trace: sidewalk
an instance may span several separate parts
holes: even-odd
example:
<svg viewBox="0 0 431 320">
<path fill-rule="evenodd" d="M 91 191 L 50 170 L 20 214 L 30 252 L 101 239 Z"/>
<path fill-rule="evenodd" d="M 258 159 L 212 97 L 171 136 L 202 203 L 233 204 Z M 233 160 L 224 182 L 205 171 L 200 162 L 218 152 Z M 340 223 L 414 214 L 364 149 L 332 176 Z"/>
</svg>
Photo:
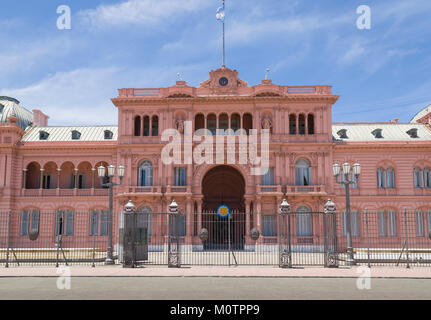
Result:
<svg viewBox="0 0 431 320">
<path fill-rule="evenodd" d="M 86 266 L 70 266 L 71 277 L 275 277 L 298 278 L 356 278 L 361 275 L 365 275 L 363 267 L 357 267 L 347 268 L 343 267 L 337 268 L 326 268 L 314 267 L 287 269 L 283 269 L 275 267 L 248 267 L 244 266 L 236 267 L 188 267 L 178 268 L 156 267 L 134 268 L 136 269 L 124 268 L 120 265 L 113 266 L 100 266 L 93 268 Z M 425 267 L 415 267 L 408 269 L 404 267 L 371 267 L 371 278 L 431 278 L 431 268 Z M 0 277 L 57 277 L 62 273 L 54 267 L 12 267 L 8 268 L 0 267 Z"/>
</svg>

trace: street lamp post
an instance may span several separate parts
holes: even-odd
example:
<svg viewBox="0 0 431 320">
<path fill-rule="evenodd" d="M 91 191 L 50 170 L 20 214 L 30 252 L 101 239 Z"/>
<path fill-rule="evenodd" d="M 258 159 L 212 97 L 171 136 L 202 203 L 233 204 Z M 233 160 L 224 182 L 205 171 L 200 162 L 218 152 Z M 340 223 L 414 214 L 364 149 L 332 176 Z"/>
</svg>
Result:
<svg viewBox="0 0 431 320">
<path fill-rule="evenodd" d="M 352 244 L 351 226 L 350 201 L 350 185 L 356 183 L 361 173 L 361 165 L 358 163 L 356 163 L 351 167 L 350 163 L 347 162 L 341 165 L 337 164 L 333 164 L 333 174 L 336 179 L 337 183 L 345 186 L 346 194 L 346 225 L 347 247 L 347 257 L 346 264 L 350 266 L 355 265 Z M 353 181 L 350 177 L 350 172 L 352 169 L 355 178 Z M 342 176 L 340 180 L 340 166 L 342 169 Z"/>
<path fill-rule="evenodd" d="M 107 183 L 103 183 L 103 179 L 105 178 L 106 168 L 102 165 L 97 168 L 99 177 L 101 181 L 102 186 L 109 188 L 109 205 L 108 228 L 108 240 L 107 257 L 105 261 L 105 265 L 110 265 L 114 264 L 113 251 L 112 240 L 113 228 L 113 187 L 116 186 L 121 185 L 124 175 L 125 171 L 125 167 L 121 165 L 117 168 L 118 177 L 120 178 L 120 183 L 116 185 L 113 181 L 115 174 L 115 166 L 112 165 L 108 166 L 108 174 L 109 180 Z"/>
</svg>

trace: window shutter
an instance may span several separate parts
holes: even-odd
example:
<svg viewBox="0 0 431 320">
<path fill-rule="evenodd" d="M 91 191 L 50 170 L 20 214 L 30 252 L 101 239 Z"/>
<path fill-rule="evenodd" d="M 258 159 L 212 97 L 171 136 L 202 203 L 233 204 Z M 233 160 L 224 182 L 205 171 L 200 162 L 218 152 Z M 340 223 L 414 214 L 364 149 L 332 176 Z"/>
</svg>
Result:
<svg viewBox="0 0 431 320">
<path fill-rule="evenodd" d="M 144 187 L 147 185 L 146 173 L 146 169 L 144 168 L 145 169 L 141 169 L 141 186 Z"/>
<path fill-rule="evenodd" d="M 351 212 L 351 222 L 352 226 L 351 229 L 352 235 L 353 237 L 357 237 L 359 236 L 358 219 L 358 211 L 355 210 Z"/>
<path fill-rule="evenodd" d="M 108 221 L 108 212 L 107 210 L 103 210 L 101 211 L 100 222 L 100 235 L 102 236 L 106 236 L 108 233 L 108 225 L 107 227 Z"/>
<path fill-rule="evenodd" d="M 296 186 L 300 186 L 304 185 L 302 183 L 302 177 L 301 172 L 302 174 L 302 169 L 297 167 L 295 169 L 295 182 Z"/>
<path fill-rule="evenodd" d="M 396 212 L 394 210 L 390 210 L 389 213 L 389 236 L 396 236 Z"/>
<path fill-rule="evenodd" d="M 152 186 L 153 184 L 153 170 L 152 166 L 147 169 L 148 171 L 147 177 L 148 179 L 147 186 Z"/>
<path fill-rule="evenodd" d="M 68 188 L 73 189 L 75 186 L 75 176 L 74 174 L 70 174 L 70 187 Z"/>
<path fill-rule="evenodd" d="M 308 179 L 308 184 L 306 185 L 311 186 L 312 184 L 312 167 L 309 167 L 308 170 L 308 177 L 307 181 Z"/>
<path fill-rule="evenodd" d="M 39 231 L 40 211 L 36 210 L 34 210 L 32 211 L 31 220 L 31 230 L 34 231 Z"/>
<path fill-rule="evenodd" d="M 74 214 L 73 210 L 67 210 L 66 213 L 66 235 L 69 236 L 73 236 L 74 218 Z"/>
<path fill-rule="evenodd" d="M 98 234 L 98 210 L 91 210 L 90 213 L 90 236 L 97 236 Z"/>
<path fill-rule="evenodd" d="M 181 168 L 181 186 L 185 186 L 186 184 L 186 168 Z"/>
<path fill-rule="evenodd" d="M 26 236 L 28 235 L 29 217 L 29 211 L 22 211 L 21 220 L 21 236 Z"/>
<path fill-rule="evenodd" d="M 416 213 L 417 232 L 417 234 L 418 237 L 423 237 L 424 235 L 423 215 L 423 212 L 418 210 Z"/>
<path fill-rule="evenodd" d="M 342 216 L 341 214 L 342 222 L 342 236 L 347 236 L 347 230 L 346 232 L 347 226 L 346 211 L 342 211 Z"/>
<path fill-rule="evenodd" d="M 81 174 L 81 189 L 85 189 L 86 177 L 86 175 L 85 174 Z"/>
<path fill-rule="evenodd" d="M 431 210 L 427 210 L 427 223 L 428 233 L 430 233 L 431 231 Z"/>
<path fill-rule="evenodd" d="M 63 234 L 63 229 L 64 231 L 63 225 L 64 227 L 64 220 L 62 225 L 60 225 L 61 221 L 64 211 L 62 210 L 57 210 L 56 215 L 55 232 L 56 237 L 58 235 Z"/>
<path fill-rule="evenodd" d="M 384 210 L 379 210 L 378 214 L 379 228 L 379 236 L 381 237 L 385 237 L 386 235 L 386 215 Z"/>
</svg>

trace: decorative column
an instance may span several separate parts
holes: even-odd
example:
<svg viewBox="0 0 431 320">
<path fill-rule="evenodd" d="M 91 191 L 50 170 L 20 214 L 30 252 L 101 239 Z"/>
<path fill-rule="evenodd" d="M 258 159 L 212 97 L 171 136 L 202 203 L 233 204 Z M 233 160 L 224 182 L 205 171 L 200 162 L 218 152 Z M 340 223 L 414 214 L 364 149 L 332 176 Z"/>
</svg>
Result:
<svg viewBox="0 0 431 320">
<path fill-rule="evenodd" d="M 325 267 L 333 268 L 337 268 L 339 263 L 338 262 L 337 236 L 336 219 L 336 206 L 334 202 L 329 198 L 327 202 L 324 206 L 324 216 L 325 222 L 324 226 L 325 228 L 324 233 L 325 231 L 325 246 L 326 250 L 325 255 Z"/>
<path fill-rule="evenodd" d="M 26 178 L 28 170 L 29 169 L 24 168 L 23 171 L 23 184 L 22 189 L 24 189 L 25 191 L 26 187 L 26 182 L 27 176 Z"/>
<path fill-rule="evenodd" d="M 96 168 L 92 168 L 91 171 L 92 169 L 92 189 L 94 189 L 95 185 L 95 174 Z"/>
<path fill-rule="evenodd" d="M 258 230 L 260 235 L 262 235 L 262 214 L 261 210 L 262 208 L 261 197 L 259 196 L 257 197 L 256 198 L 256 209 L 254 215 L 254 219 L 256 227 Z M 263 243 L 262 242 L 263 237 L 261 236 L 258 241 L 259 243 Z"/>
<path fill-rule="evenodd" d="M 246 225 L 245 229 L 246 228 L 245 232 L 246 236 L 246 245 L 249 240 L 250 236 L 250 232 L 251 228 L 250 223 L 250 205 L 251 201 L 250 199 L 246 199 L 245 202 L 245 207 Z"/>
<path fill-rule="evenodd" d="M 40 189 L 43 189 L 43 173 L 45 169 L 41 168 L 40 171 Z"/>
<path fill-rule="evenodd" d="M 193 220 L 192 207 L 192 199 L 189 197 L 187 197 L 186 202 L 186 234 L 185 243 L 189 245 L 193 244 L 192 243 Z"/>
<path fill-rule="evenodd" d="M 77 189 L 77 180 L 78 168 L 74 168 L 75 173 L 74 176 L 74 189 Z"/>
<path fill-rule="evenodd" d="M 202 199 L 198 199 L 197 202 L 197 229 L 198 235 L 202 227 Z"/>
</svg>

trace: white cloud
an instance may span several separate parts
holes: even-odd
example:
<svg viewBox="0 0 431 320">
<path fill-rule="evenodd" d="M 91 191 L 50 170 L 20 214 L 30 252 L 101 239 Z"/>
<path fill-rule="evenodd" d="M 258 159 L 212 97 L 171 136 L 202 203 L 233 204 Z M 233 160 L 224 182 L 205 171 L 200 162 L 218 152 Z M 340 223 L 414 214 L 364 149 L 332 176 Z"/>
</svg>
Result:
<svg viewBox="0 0 431 320">
<path fill-rule="evenodd" d="M 180 70 L 185 80 L 193 79 L 202 69 L 203 65 L 175 66 L 167 66 L 143 69 L 128 69 L 116 67 L 102 68 L 83 68 L 65 72 L 59 72 L 24 88 L 12 88 L 0 90 L 0 94 L 17 98 L 26 109 L 40 109 L 50 117 L 49 125 L 81 125 L 104 124 L 117 124 L 117 110 L 110 100 L 118 94 L 117 89 L 127 87 L 160 87 L 172 85 L 176 82 L 176 72 Z"/>
<path fill-rule="evenodd" d="M 44 38 L 37 41 L 21 41 L 13 43 L 6 47 L 3 47 L 0 53 L 0 70 L 2 71 L 3 75 L 19 71 L 26 71 L 33 67 L 38 65 L 42 61 L 47 61 L 54 57 L 64 55 L 68 53 L 70 49 L 70 44 L 67 39 L 53 38 Z"/>
<path fill-rule="evenodd" d="M 186 14 L 198 11 L 212 4 L 209 0 L 184 0 L 180 1 L 164 0 L 129 0 L 118 4 L 108 5 L 100 5 L 95 9 L 83 10 L 77 14 L 94 27 L 103 27 L 108 25 L 113 26 L 117 26 L 130 24 L 153 25 L 163 22 L 167 22 L 178 17 L 182 17 Z"/>
</svg>

